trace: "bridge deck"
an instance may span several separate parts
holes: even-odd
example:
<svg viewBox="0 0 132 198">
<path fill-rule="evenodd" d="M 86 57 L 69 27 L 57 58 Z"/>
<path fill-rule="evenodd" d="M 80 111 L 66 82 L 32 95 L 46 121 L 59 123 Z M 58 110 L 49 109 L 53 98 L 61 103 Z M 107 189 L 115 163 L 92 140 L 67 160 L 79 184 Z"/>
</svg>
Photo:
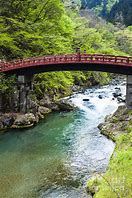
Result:
<svg viewBox="0 0 132 198">
<path fill-rule="evenodd" d="M 132 76 L 132 57 L 118 56 L 107 55 L 93 54 L 69 54 L 67 55 L 58 55 L 29 58 L 28 59 L 16 60 L 8 62 L 2 61 L 0 63 L 0 72 L 7 73 L 15 74 L 27 72 L 30 70 L 30 73 L 37 73 L 49 71 L 56 71 L 77 70 L 85 70 L 102 71 L 106 71 L 116 73 L 129 74 L 129 71 Z M 77 65 L 81 65 L 78 68 Z M 71 66 L 69 68 L 68 64 L 69 65 Z M 118 72 L 118 68 L 119 68 L 119 72 Z M 65 65 L 65 67 L 62 66 Z M 60 65 L 61 67 L 58 66 Z M 82 64 L 82 69 L 81 67 Z"/>
</svg>

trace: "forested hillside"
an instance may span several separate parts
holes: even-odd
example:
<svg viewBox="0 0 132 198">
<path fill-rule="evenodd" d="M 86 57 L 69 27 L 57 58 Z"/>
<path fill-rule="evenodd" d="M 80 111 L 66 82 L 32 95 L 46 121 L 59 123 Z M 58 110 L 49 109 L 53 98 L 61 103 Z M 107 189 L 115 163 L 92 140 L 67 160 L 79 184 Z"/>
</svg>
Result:
<svg viewBox="0 0 132 198">
<path fill-rule="evenodd" d="M 107 162 L 114 147 L 100 134 L 97 128 L 98 123 L 104 120 L 104 116 L 114 110 L 119 103 L 125 101 L 122 92 L 125 86 L 120 79 L 114 80 L 110 85 L 100 89 L 92 88 L 86 92 L 81 88 L 108 84 L 113 76 L 107 73 L 99 72 L 83 72 L 79 71 L 71 72 L 53 72 L 41 73 L 33 76 L 27 80 L 29 76 L 25 75 L 25 83 L 24 76 L 18 77 L 14 75 L 8 77 L 0 72 L 0 131 L 5 132 L 7 129 L 12 128 L 11 133 L 0 137 L 1 145 L 1 163 L 0 167 L 1 177 L 1 185 L 0 198 L 11 197 L 15 198 L 22 197 L 43 197 L 47 196 L 56 197 L 81 197 L 79 193 L 85 196 L 83 187 L 86 179 L 99 173 L 104 180 L 100 186 L 94 189 L 99 189 L 96 198 L 131 198 L 131 177 L 130 170 L 132 130 L 132 113 L 125 110 L 117 113 L 113 117 L 107 116 L 106 121 L 111 120 L 107 124 L 111 128 L 109 138 L 115 131 L 115 136 L 117 143 L 116 151 L 112 157 L 112 163 L 107 174 L 102 176 L 100 173 L 106 171 Z M 132 56 L 132 14 L 132 0 L 88 0 L 56 0 L 0 0 L 0 62 L 33 57 L 49 55 L 68 54 L 76 53 L 78 47 L 82 53 L 95 54 L 107 54 L 119 56 Z M 75 94 L 75 101 L 79 102 L 80 106 L 77 106 L 81 109 L 69 114 L 61 113 L 56 113 L 50 116 L 36 128 L 29 130 L 25 130 L 21 133 L 14 129 L 31 127 L 45 117 L 46 114 L 52 111 L 62 111 L 73 110 L 74 108 L 70 101 L 66 99 L 58 100 L 65 96 L 71 95 L 75 92 L 79 92 L 79 94 Z M 118 132 L 122 134 L 119 139 L 117 136 Z M 80 89 L 84 91 L 80 95 Z M 93 192 L 94 188 L 92 186 L 92 196 Z M 97 184 L 98 180 L 94 179 Z"/>
<path fill-rule="evenodd" d="M 0 29 L 1 33 L 0 42 L 0 59 L 5 60 L 12 60 L 12 59 L 46 55 L 51 54 L 58 54 L 75 53 L 76 48 L 79 47 L 82 51 L 86 50 L 89 53 L 98 53 L 120 55 L 128 55 L 132 54 L 132 46 L 131 42 L 132 28 L 130 27 L 121 30 L 115 27 L 111 24 L 107 24 L 104 20 L 98 19 L 97 17 L 91 16 L 88 12 L 80 16 L 80 0 L 76 1 L 44 0 L 39 0 L 35 1 L 27 0 L 22 1 L 20 0 L 0 0 Z M 49 92 L 49 89 L 53 93 L 61 89 L 63 93 L 71 85 L 86 81 L 90 78 L 90 75 L 95 76 L 97 75 L 93 73 L 75 72 L 59 72 L 57 73 L 36 75 L 35 80 L 35 92 L 41 99 L 45 91 Z M 1 77 L 0 83 L 2 91 L 10 90 L 8 85 L 7 87 L 5 79 L 3 87 L 3 77 Z M 100 76 L 104 74 L 101 73 Z"/>
<path fill-rule="evenodd" d="M 117 0 L 82 0 L 82 8 L 86 8 L 86 7 L 93 10 L 95 13 L 101 16 L 106 17 L 111 10 L 112 6 L 117 2 L 119 1 Z"/>
<path fill-rule="evenodd" d="M 121 24 L 126 24 L 124 25 L 128 26 L 132 25 L 132 1 L 130 0 L 118 0 L 120 1 L 116 3 L 112 8 L 109 15 L 108 14 L 109 20 L 109 21 L 114 22 L 116 24 L 120 23 Z"/>
<path fill-rule="evenodd" d="M 125 48 L 120 51 L 121 43 L 118 42 L 118 31 L 124 38 L 124 31 L 120 32 L 120 30 L 111 25 L 101 22 L 103 27 L 99 27 L 99 21 L 87 15 L 87 17 L 80 17 L 76 7 L 79 6 L 79 0 L 71 10 L 72 1 L 69 1 L 69 5 L 67 1 L 64 1 L 65 4 L 63 5 L 60 0 L 52 0 L 42 1 L 38 0 L 36 1 L 26 0 L 22 1 L 18 0 L 10 1 L 12 0 L 7 1 L 1 0 L 0 3 L 0 16 L 1 14 L 0 23 L 0 29 L 1 33 L 0 42 L 1 51 L 0 54 L 0 58 L 10 59 L 27 57 L 43 55 L 48 54 L 52 54 L 69 53 L 74 52 L 76 47 L 80 47 L 87 50 L 94 53 L 97 52 L 112 53 L 116 54 L 118 51 L 118 54 L 125 52 L 127 53 L 131 53 L 130 49 L 128 50 Z M 131 30 L 129 27 L 127 30 L 127 35 L 131 35 Z M 129 39 L 128 37 L 125 42 Z"/>
<path fill-rule="evenodd" d="M 71 41 L 73 33 L 73 24 L 70 18 L 66 14 L 63 5 L 59 0 L 35 1 L 26 0 L 24 1 L 17 0 L 11 1 L 12 0 L 6 1 L 2 0 L 0 1 L 1 23 L 1 36 L 0 41 L 1 49 L 1 57 L 4 57 L 8 59 L 36 56 L 40 55 L 49 54 L 62 53 L 71 52 Z"/>
<path fill-rule="evenodd" d="M 130 0 L 82 0 L 82 9 L 87 8 L 92 9 L 96 15 L 100 16 L 117 25 L 123 25 L 128 26 L 132 25 L 132 1 Z"/>
</svg>

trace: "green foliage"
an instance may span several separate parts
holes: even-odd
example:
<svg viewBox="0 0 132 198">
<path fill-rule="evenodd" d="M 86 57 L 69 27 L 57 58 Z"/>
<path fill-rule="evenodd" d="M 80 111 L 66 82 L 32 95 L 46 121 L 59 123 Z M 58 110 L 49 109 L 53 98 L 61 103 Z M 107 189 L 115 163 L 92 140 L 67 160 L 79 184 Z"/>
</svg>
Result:
<svg viewBox="0 0 132 198">
<path fill-rule="evenodd" d="M 7 92 L 7 93 L 11 93 L 13 89 L 13 87 L 15 84 L 15 79 L 16 81 L 15 76 L 12 76 L 8 77 L 3 74 L 0 74 L 0 92 L 1 94 Z"/>
<path fill-rule="evenodd" d="M 64 8 L 62 4 L 59 0 L 49 0 L 45 1 L 45 0 L 41 1 L 39 0 L 35 1 L 25 0 L 23 1 L 17 0 L 5 2 L 6 1 L 1 0 L 0 4 L 1 10 L 0 8 L 1 20 L 0 18 L 1 24 L 1 31 L 2 35 L 0 44 L 1 50 L 0 58 L 4 58 L 11 59 L 19 57 L 19 58 L 35 56 L 41 55 L 48 54 L 62 53 L 71 52 L 71 41 L 74 30 L 73 29 L 73 25 L 71 20 L 65 13 Z"/>
<path fill-rule="evenodd" d="M 99 190 L 94 197 L 95 198 L 112 198 L 110 197 L 117 198 L 128 198 L 132 197 L 132 193 L 131 189 L 132 183 L 132 158 L 132 123 L 127 122 L 126 129 L 127 127 L 127 131 L 125 131 L 125 133 L 116 138 L 116 147 L 115 152 L 112 157 L 108 170 L 104 176 L 103 176 L 102 180 L 98 185 Z M 119 124 L 120 120 L 116 120 L 117 124 Z M 131 110 L 130 115 L 132 112 Z"/>
<path fill-rule="evenodd" d="M 28 0 L 7 0 L 9 1 L 1 0 L 0 3 L 0 30 L 1 34 L 0 41 L 0 59 L 7 59 L 11 60 L 15 58 L 22 58 L 36 56 L 41 56 L 51 54 L 61 54 L 74 53 L 76 48 L 80 47 L 82 51 L 86 50 L 89 53 L 98 53 L 120 55 L 132 54 L 131 39 L 131 27 L 123 30 L 116 29 L 113 25 L 105 23 L 89 16 L 90 15 L 82 17 L 77 13 L 80 6 L 80 1 L 64 1 L 64 5 L 60 0 L 38 0 L 34 1 Z M 50 92 L 54 93 L 59 92 L 66 92 L 71 85 L 76 84 L 80 85 L 87 81 L 94 80 L 99 83 L 104 84 L 109 80 L 108 74 L 89 72 L 56 72 L 52 73 L 40 74 L 35 76 L 35 84 L 34 82 L 35 92 L 39 98 L 43 97 L 44 92 Z"/>
<path fill-rule="evenodd" d="M 119 50 L 123 51 L 127 54 L 128 54 L 132 55 L 132 26 L 128 26 L 128 27 L 124 29 L 119 31 L 115 34 L 117 42 L 118 48 Z"/>
<path fill-rule="evenodd" d="M 0 16 L 1 14 L 0 23 L 0 29 L 1 33 L 0 44 L 1 50 L 0 54 L 0 58 L 8 59 L 28 57 L 37 56 L 48 54 L 55 54 L 70 53 L 74 51 L 76 47 L 81 47 L 82 50 L 86 49 L 90 53 L 113 53 L 111 54 L 121 53 L 120 50 L 128 53 L 129 49 L 124 51 L 124 44 L 126 49 L 128 45 L 130 46 L 128 37 L 126 35 L 122 36 L 122 32 L 118 32 L 120 36 L 115 35 L 114 31 L 110 29 L 115 29 L 110 24 L 108 25 L 103 24 L 100 26 L 98 25 L 98 21 L 94 21 L 94 26 L 90 27 L 91 22 L 93 22 L 93 18 L 87 18 L 81 17 L 73 10 L 71 13 L 69 8 L 65 9 L 62 3 L 58 0 L 50 0 L 44 1 L 36 0 L 38 1 L 24 0 L 25 1 L 15 0 L 6 2 L 3 0 L 0 1 Z M 125 44 L 120 41 L 124 39 L 126 41 Z M 79 5 L 79 1 L 75 4 Z M 130 29 L 129 32 L 130 35 Z"/>
<path fill-rule="evenodd" d="M 72 85 L 74 80 L 73 80 L 72 76 L 70 72 L 54 72 L 50 73 L 46 73 L 40 74 L 35 76 L 35 81 L 34 86 L 35 92 L 37 96 L 39 99 L 42 98 L 45 93 L 47 93 L 51 95 L 53 95 L 60 92 L 60 90 L 63 91 L 67 91 L 68 87 Z"/>
<path fill-rule="evenodd" d="M 63 95 L 68 95 L 70 92 L 71 94 L 71 89 L 68 89 L 75 84 L 79 85 L 84 82 L 86 82 L 89 76 L 90 76 L 88 72 L 87 73 L 83 72 L 51 72 L 53 73 L 48 72 L 50 73 L 45 73 L 37 75 L 35 75 L 34 89 L 38 99 L 42 98 L 45 93 L 52 95 L 56 95 L 56 97 L 59 97 L 59 93 Z"/>
</svg>

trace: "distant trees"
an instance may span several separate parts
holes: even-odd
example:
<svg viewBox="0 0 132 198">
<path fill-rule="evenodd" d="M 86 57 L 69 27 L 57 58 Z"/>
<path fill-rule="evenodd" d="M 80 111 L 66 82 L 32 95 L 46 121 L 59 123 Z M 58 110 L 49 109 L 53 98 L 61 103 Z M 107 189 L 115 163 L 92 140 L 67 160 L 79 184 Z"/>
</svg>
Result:
<svg viewBox="0 0 132 198">
<path fill-rule="evenodd" d="M 108 20 L 114 23 L 115 24 L 126 24 L 124 25 L 128 26 L 132 25 L 132 0 L 118 0 L 120 1 L 116 3 L 112 8 L 109 15 L 108 16 Z"/>
<path fill-rule="evenodd" d="M 81 0 L 82 4 L 82 8 L 84 8 L 88 7 L 88 8 L 93 10 L 96 14 L 119 26 L 120 24 L 120 26 L 124 24 L 124 25 L 128 26 L 132 25 L 132 0 Z"/>
<path fill-rule="evenodd" d="M 88 7 L 90 9 L 94 10 L 94 12 L 100 16 L 104 17 L 105 19 L 106 17 L 110 11 L 112 7 L 118 0 L 83 0 L 81 1 L 82 3 L 82 8 L 84 8 Z"/>
</svg>

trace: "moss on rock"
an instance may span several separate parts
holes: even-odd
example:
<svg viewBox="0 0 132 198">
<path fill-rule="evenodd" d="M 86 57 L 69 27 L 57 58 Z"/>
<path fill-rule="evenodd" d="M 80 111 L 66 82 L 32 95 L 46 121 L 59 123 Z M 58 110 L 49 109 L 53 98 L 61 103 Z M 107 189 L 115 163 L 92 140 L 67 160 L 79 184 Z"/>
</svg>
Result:
<svg viewBox="0 0 132 198">
<path fill-rule="evenodd" d="M 98 182 L 98 187 L 99 191 L 95 193 L 94 198 L 128 198 L 132 197 L 132 193 L 131 189 L 132 183 L 132 112 L 131 110 L 127 110 L 125 106 L 122 106 L 118 108 L 118 109 L 113 115 L 106 119 L 106 123 L 102 124 L 102 126 L 100 126 L 101 132 L 106 135 L 110 138 L 114 139 L 116 143 L 116 147 L 114 152 L 111 158 L 108 170 L 104 176 L 103 176 L 102 180 L 99 184 Z"/>
</svg>

